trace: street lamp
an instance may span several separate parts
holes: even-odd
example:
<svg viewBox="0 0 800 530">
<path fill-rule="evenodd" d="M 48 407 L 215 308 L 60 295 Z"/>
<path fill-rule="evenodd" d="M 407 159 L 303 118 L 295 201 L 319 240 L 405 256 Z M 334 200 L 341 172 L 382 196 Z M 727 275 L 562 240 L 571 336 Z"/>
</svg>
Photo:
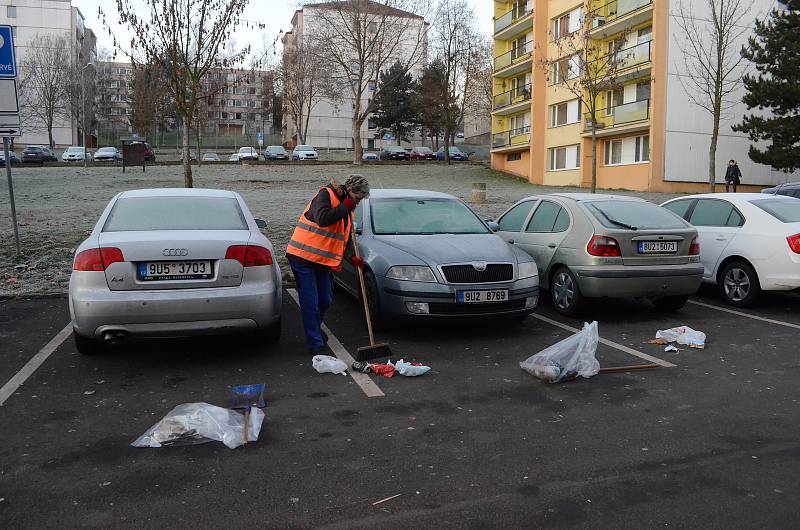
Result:
<svg viewBox="0 0 800 530">
<path fill-rule="evenodd" d="M 85 69 L 94 65 L 90 62 L 81 68 L 81 113 L 82 119 L 81 128 L 83 152 L 83 163 L 84 167 L 88 167 L 86 147 L 86 133 L 85 129 L 86 125 L 85 106 Z"/>
</svg>

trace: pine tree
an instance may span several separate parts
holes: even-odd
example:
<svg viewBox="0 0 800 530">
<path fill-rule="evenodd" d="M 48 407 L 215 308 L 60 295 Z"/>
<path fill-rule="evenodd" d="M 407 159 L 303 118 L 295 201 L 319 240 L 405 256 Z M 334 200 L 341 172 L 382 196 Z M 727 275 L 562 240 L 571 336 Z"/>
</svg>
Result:
<svg viewBox="0 0 800 530">
<path fill-rule="evenodd" d="M 444 88 L 446 84 L 444 66 L 439 59 L 435 59 L 425 67 L 417 86 L 414 103 L 420 124 L 423 129 L 423 133 L 427 132 L 431 137 L 437 139 L 436 145 L 438 149 L 438 138 L 443 133 L 444 125 L 444 116 L 443 101 L 445 101 Z"/>
<path fill-rule="evenodd" d="M 766 21 L 755 19 L 755 35 L 749 39 L 748 45 L 743 48 L 742 55 L 754 64 L 758 74 L 745 76 L 744 84 L 747 91 L 743 99 L 749 110 L 755 108 L 760 110 L 769 109 L 771 114 L 765 116 L 761 113 L 744 116 L 742 123 L 734 126 L 734 130 L 748 133 L 752 141 L 772 141 L 764 150 L 751 145 L 749 155 L 752 160 L 788 172 L 800 168 L 800 38 L 800 11 L 775 10 Z"/>
<path fill-rule="evenodd" d="M 397 62 L 388 70 L 381 73 L 380 78 L 381 89 L 376 97 L 374 102 L 376 109 L 373 120 L 379 129 L 378 133 L 381 137 L 387 131 L 391 132 L 399 144 L 400 140 L 406 140 L 418 121 L 414 111 L 413 99 L 415 87 L 414 80 L 401 63 Z"/>
</svg>

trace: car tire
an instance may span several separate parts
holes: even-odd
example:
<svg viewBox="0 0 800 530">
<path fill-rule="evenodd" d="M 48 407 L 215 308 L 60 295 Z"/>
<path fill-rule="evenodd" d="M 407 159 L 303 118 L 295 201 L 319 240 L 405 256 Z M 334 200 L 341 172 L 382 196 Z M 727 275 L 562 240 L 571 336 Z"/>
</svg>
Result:
<svg viewBox="0 0 800 530">
<path fill-rule="evenodd" d="M 580 291 L 576 277 L 568 268 L 561 266 L 552 273 L 550 280 L 550 295 L 553 306 L 560 314 L 567 316 L 575 316 L 580 312 L 585 304 L 585 300 Z"/>
<path fill-rule="evenodd" d="M 688 300 L 689 296 L 687 295 L 675 295 L 671 296 L 664 296 L 651 300 L 657 311 L 671 312 L 679 310 L 684 307 Z"/>
<path fill-rule="evenodd" d="M 742 260 L 734 260 L 725 265 L 719 273 L 717 284 L 720 294 L 727 304 L 737 307 L 747 307 L 752 306 L 760 295 L 761 290 L 758 278 L 756 273 L 752 266 L 747 262 Z"/>
<path fill-rule="evenodd" d="M 99 340 L 83 336 L 73 331 L 73 337 L 76 348 L 81 355 L 92 356 L 100 355 L 107 352 L 106 346 Z"/>
<path fill-rule="evenodd" d="M 385 320 L 382 315 L 380 304 L 379 293 L 377 283 L 372 272 L 368 270 L 364 270 L 364 282 L 373 330 L 381 330 L 385 328 Z"/>
<path fill-rule="evenodd" d="M 275 323 L 267 327 L 259 329 L 254 335 L 253 339 L 254 343 L 259 345 L 268 344 L 275 344 L 279 342 L 282 334 L 282 320 L 280 317 Z"/>
</svg>

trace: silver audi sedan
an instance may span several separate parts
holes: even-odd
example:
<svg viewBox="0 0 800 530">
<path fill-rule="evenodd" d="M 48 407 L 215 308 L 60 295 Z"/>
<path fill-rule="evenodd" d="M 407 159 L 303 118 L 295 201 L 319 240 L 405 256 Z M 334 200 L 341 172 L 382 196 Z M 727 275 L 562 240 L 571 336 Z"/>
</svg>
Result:
<svg viewBox="0 0 800 530">
<path fill-rule="evenodd" d="M 282 297 L 280 273 L 270 241 L 260 231 L 267 223 L 255 219 L 238 193 L 221 190 L 181 189 L 146 189 L 121 192 L 110 201 L 89 236 L 76 250 L 69 287 L 69 305 L 77 349 L 84 354 L 100 353 L 108 343 L 116 343 L 128 337 L 164 337 L 200 335 L 249 330 L 267 341 L 276 341 L 280 338 Z"/>
</svg>

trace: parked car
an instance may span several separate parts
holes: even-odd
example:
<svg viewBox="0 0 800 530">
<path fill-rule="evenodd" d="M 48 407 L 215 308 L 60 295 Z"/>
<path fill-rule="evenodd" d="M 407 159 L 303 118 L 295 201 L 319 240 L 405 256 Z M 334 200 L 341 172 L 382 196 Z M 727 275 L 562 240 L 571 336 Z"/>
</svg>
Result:
<svg viewBox="0 0 800 530">
<path fill-rule="evenodd" d="M 216 153 L 205 153 L 202 158 L 202 161 L 207 162 L 219 162 L 220 158 L 218 154 Z"/>
<path fill-rule="evenodd" d="M 267 147 L 264 153 L 265 160 L 289 160 L 289 154 L 283 146 L 277 145 L 272 145 Z"/>
<path fill-rule="evenodd" d="M 432 191 L 378 189 L 360 203 L 356 211 L 356 231 L 360 233 L 359 247 L 365 261 L 365 278 L 368 302 L 377 324 L 387 315 L 418 317 L 525 316 L 534 311 L 538 302 L 538 281 L 536 264 L 523 251 L 508 245 L 498 236 L 465 204 L 451 195 Z M 334 273 L 335 282 L 354 296 L 358 296 L 359 282 L 356 269 L 345 259 L 342 271 Z"/>
<path fill-rule="evenodd" d="M 93 158 L 95 162 L 118 162 L 122 160 L 122 153 L 115 147 L 103 147 L 94 152 Z"/>
<path fill-rule="evenodd" d="M 55 155 L 49 148 L 41 146 L 27 146 L 22 153 L 22 163 L 42 163 L 50 161 L 57 161 L 57 157 Z"/>
<path fill-rule="evenodd" d="M 386 146 L 381 149 L 379 156 L 380 160 L 409 160 L 410 156 L 408 152 L 401 146 Z"/>
<path fill-rule="evenodd" d="M 436 160 L 437 156 L 429 147 L 419 146 L 412 148 L 409 154 L 411 160 Z"/>
<path fill-rule="evenodd" d="M 565 315 L 577 315 L 588 298 L 610 297 L 615 298 L 648 297 L 659 310 L 676 310 L 681 308 L 700 285 L 703 271 L 700 260 L 697 230 L 684 220 L 645 200 L 633 197 L 596 194 L 566 193 L 530 196 L 518 202 L 500 216 L 494 228 L 504 240 L 530 254 L 536 262 L 542 287 L 548 289 L 555 309 Z"/>
<path fill-rule="evenodd" d="M 241 147 L 238 152 L 238 161 L 259 161 L 259 155 L 256 149 L 252 147 Z"/>
<path fill-rule="evenodd" d="M 787 183 L 779 185 L 779 186 L 762 190 L 761 193 L 765 194 L 778 195 L 790 196 L 791 197 L 800 198 L 800 182 L 796 182 L 792 183 Z"/>
<path fill-rule="evenodd" d="M 162 188 L 125 191 L 111 199 L 88 238 L 77 247 L 69 287 L 69 306 L 77 349 L 84 354 L 101 353 L 105 345 L 131 337 L 187 336 L 234 331 L 251 331 L 267 340 L 278 340 L 281 327 L 281 275 L 271 242 L 260 232 L 266 223 L 253 217 L 241 196 L 236 192 L 208 189 Z"/>
<path fill-rule="evenodd" d="M 362 161 L 378 161 L 379 157 L 377 153 L 373 152 L 366 152 L 362 154 Z"/>
<path fill-rule="evenodd" d="M 461 151 L 458 147 L 454 146 L 450 146 L 449 149 L 450 161 L 466 161 L 469 159 L 469 155 Z M 440 147 L 436 154 L 437 160 L 445 160 L 445 156 L 444 147 Z"/>
<path fill-rule="evenodd" d="M 150 144 L 145 142 L 140 142 L 144 144 L 144 161 L 155 161 L 156 157 L 153 149 Z M 130 145 L 138 144 L 139 142 L 134 142 Z"/>
<path fill-rule="evenodd" d="M 777 195 L 773 196 L 757 193 L 717 193 L 694 195 L 665 202 L 663 206 L 691 223 L 698 229 L 704 282 L 716 284 L 723 299 L 730 305 L 744 307 L 752 305 L 762 291 L 785 291 L 800 290 L 800 205 L 795 198 Z"/>
<path fill-rule="evenodd" d="M 15 151 L 9 149 L 9 157 L 11 165 L 19 164 L 20 160 Z M 3 149 L 0 149 L 0 164 L 5 165 L 5 153 Z"/>
<path fill-rule="evenodd" d="M 313 146 L 309 145 L 299 145 L 294 148 L 292 155 L 292 160 L 318 160 L 319 158 L 318 153 Z"/>
<path fill-rule="evenodd" d="M 234 153 L 230 155 L 228 161 L 234 162 L 238 162 L 239 161 L 239 157 L 238 153 Z"/>
<path fill-rule="evenodd" d="M 460 133 L 462 132 L 458 133 L 457 132 L 456 138 L 461 139 L 463 139 L 465 137 L 464 133 Z"/>
<path fill-rule="evenodd" d="M 70 146 L 63 152 L 61 157 L 62 161 L 67 162 L 84 161 L 84 155 L 86 156 L 86 160 L 91 161 L 93 157 L 91 153 L 82 146 Z"/>
</svg>

